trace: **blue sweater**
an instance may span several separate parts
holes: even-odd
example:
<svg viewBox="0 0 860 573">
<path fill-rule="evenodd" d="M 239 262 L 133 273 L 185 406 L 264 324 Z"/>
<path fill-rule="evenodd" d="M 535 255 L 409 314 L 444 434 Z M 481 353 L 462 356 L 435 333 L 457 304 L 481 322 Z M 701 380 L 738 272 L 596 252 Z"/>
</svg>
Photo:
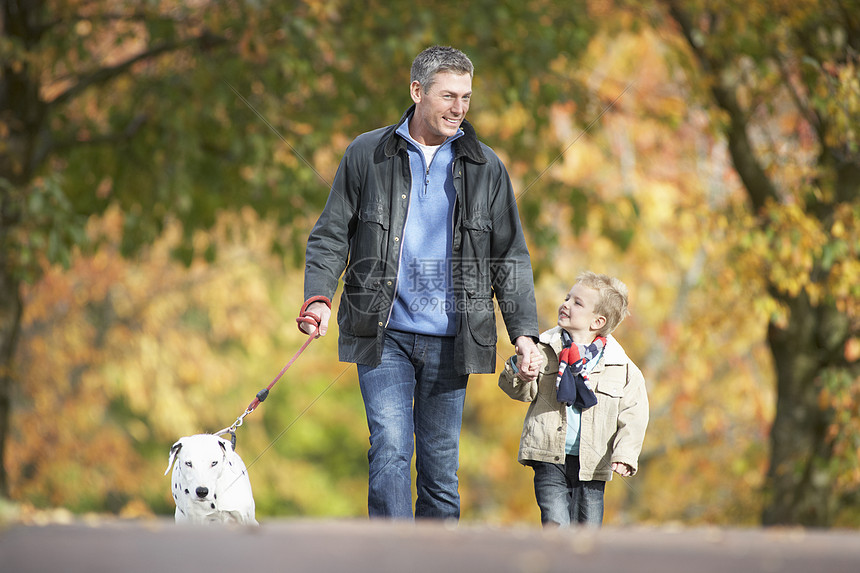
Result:
<svg viewBox="0 0 860 573">
<path fill-rule="evenodd" d="M 456 194 L 453 184 L 453 151 L 451 143 L 463 134 L 462 130 L 444 142 L 438 149 L 428 166 L 423 152 L 408 132 L 409 121 L 404 121 L 396 131 L 407 141 L 412 180 L 408 212 L 402 238 L 396 295 L 387 326 L 396 330 L 438 336 L 452 336 L 456 334 L 457 324 L 451 265 L 453 233 L 453 216 Z"/>
</svg>

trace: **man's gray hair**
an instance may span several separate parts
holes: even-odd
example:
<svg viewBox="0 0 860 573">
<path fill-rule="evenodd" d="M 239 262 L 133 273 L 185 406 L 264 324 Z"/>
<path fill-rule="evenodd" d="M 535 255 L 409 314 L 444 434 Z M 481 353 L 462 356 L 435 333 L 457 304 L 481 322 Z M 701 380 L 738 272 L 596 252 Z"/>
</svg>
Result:
<svg viewBox="0 0 860 573">
<path fill-rule="evenodd" d="M 433 46 L 424 50 L 414 59 L 411 69 L 411 76 L 410 83 L 418 81 L 426 94 L 432 85 L 436 74 L 440 72 L 451 72 L 457 74 L 468 74 L 473 78 L 474 70 L 472 62 L 464 53 L 452 47 L 438 46 Z"/>
</svg>

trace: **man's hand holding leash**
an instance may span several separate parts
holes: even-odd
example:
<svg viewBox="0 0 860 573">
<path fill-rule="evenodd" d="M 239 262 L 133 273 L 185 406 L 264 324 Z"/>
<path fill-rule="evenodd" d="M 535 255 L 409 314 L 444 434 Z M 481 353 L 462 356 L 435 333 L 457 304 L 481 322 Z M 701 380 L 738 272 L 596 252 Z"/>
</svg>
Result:
<svg viewBox="0 0 860 573">
<path fill-rule="evenodd" d="M 316 296 L 308 299 L 303 305 L 298 316 L 297 321 L 299 329 L 304 333 L 310 335 L 317 329 L 317 333 L 316 337 L 324 336 L 327 332 L 328 325 L 331 315 L 331 303 L 328 298 L 321 296 Z"/>
</svg>

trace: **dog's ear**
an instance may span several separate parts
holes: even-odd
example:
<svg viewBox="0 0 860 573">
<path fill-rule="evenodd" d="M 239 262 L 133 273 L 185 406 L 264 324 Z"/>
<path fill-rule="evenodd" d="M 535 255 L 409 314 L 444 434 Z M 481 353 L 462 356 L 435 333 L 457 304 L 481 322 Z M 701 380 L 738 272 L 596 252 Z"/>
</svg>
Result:
<svg viewBox="0 0 860 573">
<path fill-rule="evenodd" d="M 230 457 L 236 455 L 234 451 L 230 446 L 230 442 L 227 440 L 219 437 L 218 442 L 219 445 L 222 450 L 222 462 L 225 463 Z"/>
<path fill-rule="evenodd" d="M 233 440 L 228 440 L 219 436 L 218 437 L 219 441 L 219 445 L 224 449 L 225 453 L 227 452 L 226 445 L 230 443 L 231 449 L 234 453 L 235 451 L 235 441 Z M 235 436 L 235 434 L 232 435 Z"/>
<path fill-rule="evenodd" d="M 169 457 L 168 465 L 164 475 L 167 475 L 171 468 L 177 456 L 183 445 L 181 439 L 174 443 L 170 450 Z"/>
</svg>

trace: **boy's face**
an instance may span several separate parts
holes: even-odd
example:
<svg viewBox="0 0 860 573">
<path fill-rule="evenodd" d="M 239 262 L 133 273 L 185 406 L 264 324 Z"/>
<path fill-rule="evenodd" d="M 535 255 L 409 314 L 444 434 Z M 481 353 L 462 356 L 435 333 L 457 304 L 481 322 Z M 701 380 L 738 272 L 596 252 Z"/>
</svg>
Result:
<svg viewBox="0 0 860 573">
<path fill-rule="evenodd" d="M 578 282 L 571 289 L 558 310 L 558 325 L 566 330 L 571 336 L 574 342 L 585 344 L 591 343 L 605 320 L 602 316 L 595 313 L 595 308 L 599 300 L 599 292 Z"/>
</svg>

